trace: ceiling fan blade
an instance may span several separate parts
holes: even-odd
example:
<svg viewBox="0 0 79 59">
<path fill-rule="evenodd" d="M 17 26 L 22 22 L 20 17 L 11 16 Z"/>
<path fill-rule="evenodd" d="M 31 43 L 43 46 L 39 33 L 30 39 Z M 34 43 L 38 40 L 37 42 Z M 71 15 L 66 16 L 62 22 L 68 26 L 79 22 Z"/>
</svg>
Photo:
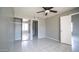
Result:
<svg viewBox="0 0 79 59">
<path fill-rule="evenodd" d="M 45 15 L 46 17 L 48 13 L 45 13 Z"/>
<path fill-rule="evenodd" d="M 53 8 L 54 7 L 41 7 L 45 10 L 49 10 Z"/>
<path fill-rule="evenodd" d="M 54 10 L 50 10 L 50 12 L 52 12 L 56 13 L 58 12 Z"/>
<path fill-rule="evenodd" d="M 39 13 L 44 12 L 46 11 L 38 11 L 40 12 L 36 12 Z"/>
</svg>

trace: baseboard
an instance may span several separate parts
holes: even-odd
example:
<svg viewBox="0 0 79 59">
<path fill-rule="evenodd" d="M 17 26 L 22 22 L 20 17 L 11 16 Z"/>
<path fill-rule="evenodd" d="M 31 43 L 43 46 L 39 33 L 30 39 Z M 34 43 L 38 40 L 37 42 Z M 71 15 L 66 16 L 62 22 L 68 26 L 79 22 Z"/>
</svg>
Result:
<svg viewBox="0 0 79 59">
<path fill-rule="evenodd" d="M 46 38 L 54 40 L 60 42 L 54 38 L 48 37 L 46 37 Z"/>
</svg>

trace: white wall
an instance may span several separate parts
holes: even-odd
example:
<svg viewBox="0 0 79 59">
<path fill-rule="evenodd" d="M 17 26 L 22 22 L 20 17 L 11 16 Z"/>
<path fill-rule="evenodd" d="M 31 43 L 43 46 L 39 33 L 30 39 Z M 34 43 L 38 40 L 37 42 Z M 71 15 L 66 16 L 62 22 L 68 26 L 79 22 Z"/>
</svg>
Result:
<svg viewBox="0 0 79 59">
<path fill-rule="evenodd" d="M 40 19 L 38 23 L 38 38 L 45 38 L 45 28 L 46 30 L 45 25 L 45 20 L 41 19 Z"/>
<path fill-rule="evenodd" d="M 46 21 L 46 37 L 52 39 L 57 40 L 58 42 L 59 38 L 59 22 L 58 18 L 60 17 L 55 16 L 53 17 L 52 17 L 45 19 Z"/>
<path fill-rule="evenodd" d="M 12 23 L 13 21 L 13 15 L 14 17 L 13 13 L 14 15 L 13 10 L 13 8 L 9 7 L 0 7 L 0 51 L 8 51 L 9 47 L 9 43 L 14 40 L 14 24 Z M 6 50 L 3 50 L 4 49 Z"/>
<path fill-rule="evenodd" d="M 79 14 L 75 14 L 77 15 L 72 15 L 72 21 L 73 27 L 72 30 L 73 28 L 72 35 L 72 51 L 79 52 Z"/>
</svg>

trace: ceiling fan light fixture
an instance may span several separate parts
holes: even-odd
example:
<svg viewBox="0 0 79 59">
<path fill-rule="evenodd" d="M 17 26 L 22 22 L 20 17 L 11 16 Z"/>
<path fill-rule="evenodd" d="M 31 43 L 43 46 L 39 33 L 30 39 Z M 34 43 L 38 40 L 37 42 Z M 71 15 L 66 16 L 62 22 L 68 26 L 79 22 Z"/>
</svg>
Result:
<svg viewBox="0 0 79 59">
<path fill-rule="evenodd" d="M 45 13 L 49 13 L 51 11 L 47 10 L 46 9 Z"/>
</svg>

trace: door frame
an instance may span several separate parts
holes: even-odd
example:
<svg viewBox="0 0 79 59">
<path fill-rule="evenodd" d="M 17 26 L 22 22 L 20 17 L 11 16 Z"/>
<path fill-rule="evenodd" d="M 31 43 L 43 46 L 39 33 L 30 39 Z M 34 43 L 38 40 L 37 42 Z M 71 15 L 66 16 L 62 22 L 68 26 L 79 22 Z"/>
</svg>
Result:
<svg viewBox="0 0 79 59">
<path fill-rule="evenodd" d="M 21 24 L 20 22 L 21 26 L 21 41 L 22 39 L 22 18 L 15 17 L 12 19 L 14 19 L 13 23 L 14 22 L 14 26 L 15 28 L 15 23 L 19 23 L 14 21 L 16 20 L 16 19 L 21 20 Z M 14 31 L 15 33 L 15 29 L 14 27 Z M 14 36 L 15 38 L 15 35 Z M 15 41 L 16 41 L 16 40 L 15 39 Z"/>
<path fill-rule="evenodd" d="M 30 27 L 32 27 L 30 28 L 30 34 L 32 34 L 30 35 L 31 40 L 33 40 L 33 21 L 38 21 L 38 23 L 39 23 L 39 20 L 38 19 L 33 19 L 31 20 L 31 24 Z M 39 24 L 38 25 L 39 26 Z M 40 33 L 38 32 L 38 33 Z M 38 30 L 39 31 L 39 30 Z"/>
<path fill-rule="evenodd" d="M 22 28 L 21 29 L 23 30 L 23 23 L 28 23 L 28 27 L 29 31 L 28 30 L 29 34 L 29 39 L 28 40 L 30 40 L 30 20 L 28 18 L 28 21 L 23 22 L 23 19 L 22 22 Z M 22 32 L 22 39 L 23 37 L 23 31 Z M 28 41 L 26 40 L 24 40 L 20 39 L 23 41 Z"/>
<path fill-rule="evenodd" d="M 38 20 L 33 20 L 32 27 L 32 31 L 33 29 L 33 25 L 34 21 L 37 21 L 37 29 L 38 27 Z M 38 34 L 37 32 L 37 36 L 38 38 Z M 38 32 L 38 29 L 37 30 Z M 33 37 L 33 34 L 32 35 Z"/>
</svg>

